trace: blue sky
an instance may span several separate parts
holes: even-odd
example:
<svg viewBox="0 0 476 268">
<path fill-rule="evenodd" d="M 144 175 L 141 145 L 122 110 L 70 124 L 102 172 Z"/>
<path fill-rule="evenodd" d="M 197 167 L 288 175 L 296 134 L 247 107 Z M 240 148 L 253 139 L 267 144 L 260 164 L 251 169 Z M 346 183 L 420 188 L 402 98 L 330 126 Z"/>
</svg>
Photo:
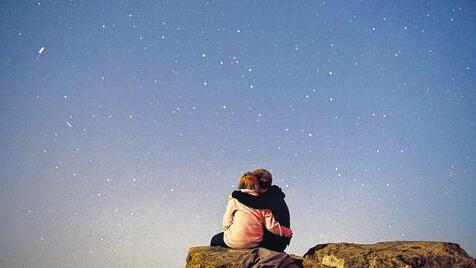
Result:
<svg viewBox="0 0 476 268">
<path fill-rule="evenodd" d="M 475 133 L 476 6 L 473 1 L 241 1 L 105 1 L 99 2 L 73 1 L 9 1 L 0 4 L 0 64 L 0 144 L 2 151 L 0 158 L 0 263 L 15 266 L 70 267 L 117 265 L 183 267 L 188 246 L 206 245 L 213 234 L 218 233 L 227 198 L 242 172 L 260 167 L 271 170 L 276 184 L 283 188 L 291 213 L 291 223 L 295 235 L 287 252 L 301 254 L 318 243 L 347 241 L 361 243 L 391 240 L 432 240 L 457 242 L 472 255 L 476 256 Z"/>
</svg>

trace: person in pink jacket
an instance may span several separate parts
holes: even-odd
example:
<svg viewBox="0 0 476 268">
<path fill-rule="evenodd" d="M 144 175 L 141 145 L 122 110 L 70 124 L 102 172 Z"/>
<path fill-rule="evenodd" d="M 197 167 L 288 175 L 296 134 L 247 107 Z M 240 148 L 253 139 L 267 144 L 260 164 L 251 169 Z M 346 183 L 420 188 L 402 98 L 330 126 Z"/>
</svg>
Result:
<svg viewBox="0 0 476 268">
<path fill-rule="evenodd" d="M 292 230 L 280 224 L 275 219 L 270 209 L 257 209 L 246 206 L 230 196 L 226 210 L 223 219 L 223 232 L 216 235 L 211 239 L 210 246 L 218 246 L 241 249 L 258 247 L 263 239 L 263 226 L 272 233 L 279 236 L 288 237 L 292 237 Z M 240 179 L 238 186 L 239 190 L 252 195 L 258 195 L 259 185 L 257 177 L 252 172 L 246 172 Z"/>
</svg>

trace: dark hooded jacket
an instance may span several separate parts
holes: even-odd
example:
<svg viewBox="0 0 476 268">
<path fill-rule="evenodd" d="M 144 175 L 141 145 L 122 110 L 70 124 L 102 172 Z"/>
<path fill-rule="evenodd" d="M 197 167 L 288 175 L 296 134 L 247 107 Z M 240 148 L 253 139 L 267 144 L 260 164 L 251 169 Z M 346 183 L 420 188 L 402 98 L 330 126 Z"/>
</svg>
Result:
<svg viewBox="0 0 476 268">
<path fill-rule="evenodd" d="M 254 196 L 244 192 L 238 191 L 234 191 L 231 196 L 243 204 L 249 207 L 257 209 L 271 209 L 275 219 L 283 226 L 290 228 L 290 216 L 288 207 L 284 199 L 285 195 L 278 186 L 273 185 L 268 191 L 257 196 Z M 265 229 L 264 232 L 263 242 L 260 246 L 277 251 L 283 251 L 290 242 L 290 238 L 276 236 Z"/>
</svg>

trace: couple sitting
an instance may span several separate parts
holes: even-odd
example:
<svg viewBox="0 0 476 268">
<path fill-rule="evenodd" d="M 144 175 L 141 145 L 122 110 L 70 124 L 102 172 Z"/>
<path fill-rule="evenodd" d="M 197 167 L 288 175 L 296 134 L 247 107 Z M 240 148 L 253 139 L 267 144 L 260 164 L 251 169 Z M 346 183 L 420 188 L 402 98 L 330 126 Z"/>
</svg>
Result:
<svg viewBox="0 0 476 268">
<path fill-rule="evenodd" d="M 270 172 L 264 169 L 258 169 L 253 172 L 246 172 L 240 179 L 238 185 L 239 190 L 233 192 L 230 197 L 223 219 L 223 232 L 216 235 L 211 239 L 210 246 L 219 246 L 231 248 L 250 248 L 263 247 L 272 250 L 282 252 L 290 242 L 292 235 L 292 231 L 290 228 L 290 218 L 288 208 L 284 199 L 285 195 L 279 187 L 272 185 L 272 176 Z"/>
</svg>

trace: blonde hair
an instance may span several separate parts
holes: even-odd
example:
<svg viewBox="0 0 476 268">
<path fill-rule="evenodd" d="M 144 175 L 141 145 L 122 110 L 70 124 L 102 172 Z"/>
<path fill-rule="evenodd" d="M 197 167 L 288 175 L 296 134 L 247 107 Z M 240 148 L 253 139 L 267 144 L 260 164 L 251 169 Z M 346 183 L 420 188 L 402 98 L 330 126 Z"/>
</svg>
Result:
<svg viewBox="0 0 476 268">
<path fill-rule="evenodd" d="M 250 172 L 247 172 L 241 176 L 238 183 L 238 189 L 248 189 L 257 191 L 259 188 L 259 184 L 257 176 Z"/>
</svg>

